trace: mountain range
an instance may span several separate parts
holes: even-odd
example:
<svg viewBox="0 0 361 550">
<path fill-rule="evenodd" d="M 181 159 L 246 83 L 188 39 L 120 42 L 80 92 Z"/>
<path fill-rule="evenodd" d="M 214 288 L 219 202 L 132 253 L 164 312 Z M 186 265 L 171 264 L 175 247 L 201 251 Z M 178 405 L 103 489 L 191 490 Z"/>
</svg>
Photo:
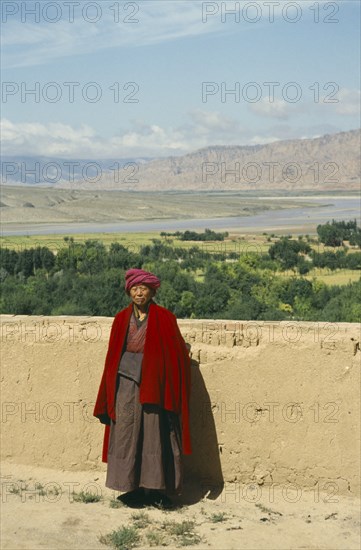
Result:
<svg viewBox="0 0 361 550">
<path fill-rule="evenodd" d="M 7 157 L 2 160 L 2 183 L 22 185 L 38 185 L 56 188 L 93 190 L 160 191 L 263 190 L 283 190 L 287 191 L 310 190 L 356 190 L 360 188 L 361 174 L 360 149 L 360 129 L 314 138 L 279 141 L 263 145 L 243 146 L 211 146 L 180 156 L 172 156 L 164 158 L 124 158 L 104 160 L 68 160 L 60 159 Z M 24 174 L 27 167 L 33 168 L 33 176 Z M 8 163 L 5 171 L 6 177 L 4 182 L 4 163 Z M 36 165 L 39 172 L 34 171 Z M 14 166 L 9 168 L 11 161 Z"/>
</svg>

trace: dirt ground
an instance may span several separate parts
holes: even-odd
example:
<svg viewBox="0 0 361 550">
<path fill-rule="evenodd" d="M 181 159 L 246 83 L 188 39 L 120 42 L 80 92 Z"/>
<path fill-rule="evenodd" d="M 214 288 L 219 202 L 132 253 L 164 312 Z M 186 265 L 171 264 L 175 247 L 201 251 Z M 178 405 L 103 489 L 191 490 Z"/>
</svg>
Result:
<svg viewBox="0 0 361 550">
<path fill-rule="evenodd" d="M 60 471 L 8 463 L 2 463 L 1 472 L 1 550 L 25 549 L 30 550 L 98 550 L 110 548 L 99 541 L 99 537 L 123 526 L 136 526 L 140 537 L 136 548 L 148 550 L 152 544 L 146 536 L 150 531 L 162 533 L 162 544 L 152 548 L 175 548 L 185 544 L 185 539 L 168 537 L 166 523 L 190 521 L 194 522 L 194 532 L 200 539 L 194 549 L 239 550 L 247 549 L 252 550 L 305 550 L 352 550 L 361 548 L 360 525 L 360 500 L 354 497 L 319 494 L 315 491 L 296 490 L 264 487 L 247 488 L 246 493 L 237 486 L 227 488 L 215 499 L 204 498 L 198 501 L 192 495 L 190 488 L 185 487 L 184 494 L 179 500 L 180 506 L 174 510 L 163 510 L 151 507 L 139 511 L 123 506 L 114 509 L 109 504 L 120 494 L 105 487 L 105 472 L 76 472 Z M 88 503 L 75 501 L 72 494 L 80 492 L 98 494 L 102 499 L 97 502 Z M 137 524 L 138 513 L 146 514 L 146 522 L 147 526 Z"/>
</svg>

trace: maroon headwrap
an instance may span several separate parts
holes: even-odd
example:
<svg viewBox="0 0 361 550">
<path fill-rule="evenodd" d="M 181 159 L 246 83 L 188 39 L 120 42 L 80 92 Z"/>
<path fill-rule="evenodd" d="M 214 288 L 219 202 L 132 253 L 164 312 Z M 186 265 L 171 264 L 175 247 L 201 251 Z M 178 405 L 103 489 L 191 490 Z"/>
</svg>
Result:
<svg viewBox="0 0 361 550">
<path fill-rule="evenodd" d="M 155 290 L 160 287 L 160 279 L 153 274 L 149 272 L 145 271 L 141 269 L 131 269 L 126 272 L 125 277 L 126 282 L 125 285 L 125 289 L 129 294 L 131 287 L 137 285 L 141 284 L 145 284 L 151 288 Z"/>
</svg>

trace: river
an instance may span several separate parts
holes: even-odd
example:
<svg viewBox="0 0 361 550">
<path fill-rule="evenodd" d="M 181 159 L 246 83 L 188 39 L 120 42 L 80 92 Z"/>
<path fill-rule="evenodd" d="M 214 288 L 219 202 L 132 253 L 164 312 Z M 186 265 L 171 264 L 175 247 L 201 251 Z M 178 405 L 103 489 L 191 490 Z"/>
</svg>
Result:
<svg viewBox="0 0 361 550">
<path fill-rule="evenodd" d="M 315 205 L 311 208 L 290 208 L 268 211 L 245 217 L 210 218 L 204 219 L 189 219 L 103 223 L 60 223 L 26 224 L 7 224 L 2 228 L 1 236 L 66 234 L 109 233 L 122 233 L 188 230 L 203 230 L 207 228 L 215 230 L 226 230 L 249 233 L 272 231 L 282 233 L 315 233 L 317 225 L 334 219 L 339 220 L 357 219 L 361 223 L 360 197 L 329 197 L 292 197 L 293 201 L 311 202 Z M 272 200 L 282 201 L 291 197 L 276 197 Z"/>
</svg>

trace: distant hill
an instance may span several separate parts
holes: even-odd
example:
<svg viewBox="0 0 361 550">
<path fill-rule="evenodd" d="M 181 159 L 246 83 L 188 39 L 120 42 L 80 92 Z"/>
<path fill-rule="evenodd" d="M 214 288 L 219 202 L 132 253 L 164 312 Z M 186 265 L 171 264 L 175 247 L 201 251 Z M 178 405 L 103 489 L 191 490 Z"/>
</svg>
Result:
<svg viewBox="0 0 361 550">
<path fill-rule="evenodd" d="M 197 191 L 202 190 L 241 190 L 246 189 L 259 190 L 283 189 L 287 190 L 312 189 L 358 189 L 361 179 L 360 150 L 360 131 L 356 130 L 314 139 L 279 141 L 271 144 L 250 146 L 208 147 L 180 157 L 172 157 L 152 161 L 139 167 L 137 178 L 140 182 L 133 185 L 133 189 L 162 190 L 177 190 L 184 189 Z M 112 185 L 111 179 L 103 177 L 104 186 Z"/>
<path fill-rule="evenodd" d="M 212 146 L 181 156 L 175 156 L 159 159 L 127 159 L 99 161 L 101 168 L 101 176 L 90 181 L 96 174 L 90 169 L 87 177 L 83 179 L 80 166 L 73 182 L 67 178 L 60 178 L 51 186 L 58 188 L 93 190 L 97 189 L 106 190 L 114 189 L 131 191 L 146 190 L 153 191 L 254 190 L 284 190 L 288 191 L 311 190 L 356 190 L 360 188 L 361 174 L 360 149 L 360 129 L 315 138 L 280 141 L 265 145 L 243 146 Z M 12 184 L 8 177 L 7 184 Z M 49 182 L 42 182 L 49 186 Z"/>
</svg>

